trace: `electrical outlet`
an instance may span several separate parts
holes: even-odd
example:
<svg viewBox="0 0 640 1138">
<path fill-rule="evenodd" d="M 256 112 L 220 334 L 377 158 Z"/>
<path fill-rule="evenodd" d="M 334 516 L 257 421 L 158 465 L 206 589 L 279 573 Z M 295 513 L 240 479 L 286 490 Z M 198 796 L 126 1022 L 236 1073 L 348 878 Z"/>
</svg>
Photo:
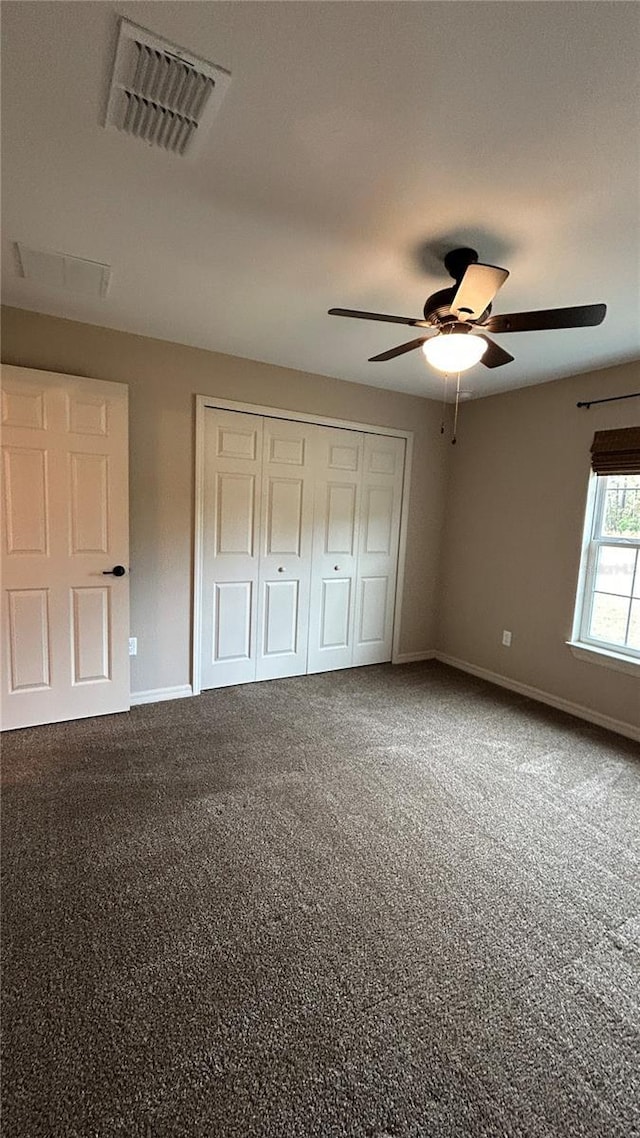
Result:
<svg viewBox="0 0 640 1138">
<path fill-rule="evenodd" d="M 129 656 L 137 656 L 137 637 L 129 637 Z"/>
<path fill-rule="evenodd" d="M 503 630 L 502 637 L 502 645 L 506 647 L 511 647 L 512 639 L 512 635 L 511 631 Z"/>
</svg>

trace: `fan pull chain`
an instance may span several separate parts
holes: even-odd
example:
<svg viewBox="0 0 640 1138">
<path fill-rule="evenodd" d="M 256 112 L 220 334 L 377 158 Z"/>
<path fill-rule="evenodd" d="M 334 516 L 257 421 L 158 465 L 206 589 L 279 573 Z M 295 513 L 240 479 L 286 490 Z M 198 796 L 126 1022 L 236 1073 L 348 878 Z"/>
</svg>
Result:
<svg viewBox="0 0 640 1138">
<path fill-rule="evenodd" d="M 443 380 L 443 390 L 442 413 L 441 425 L 440 432 L 442 436 L 445 432 L 446 403 L 447 389 L 448 373 L 444 373 Z"/>
<path fill-rule="evenodd" d="M 458 372 L 457 378 L 455 408 L 453 430 L 452 445 L 455 445 L 457 440 L 457 428 L 459 404 L 460 388 L 460 372 Z"/>
</svg>

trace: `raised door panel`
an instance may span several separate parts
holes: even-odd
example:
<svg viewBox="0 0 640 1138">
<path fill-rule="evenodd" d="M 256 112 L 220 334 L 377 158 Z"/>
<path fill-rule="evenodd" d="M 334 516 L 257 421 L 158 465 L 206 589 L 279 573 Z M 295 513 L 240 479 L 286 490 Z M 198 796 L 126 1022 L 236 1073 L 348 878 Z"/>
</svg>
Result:
<svg viewBox="0 0 640 1138">
<path fill-rule="evenodd" d="M 352 556 L 356 548 L 357 520 L 356 509 L 358 495 L 358 484 L 346 484 L 327 482 L 326 487 L 325 522 L 324 529 L 324 554 L 329 556 L 341 554 L 345 556 Z"/>
<path fill-rule="evenodd" d="M 40 430 L 46 428 L 45 405 L 45 391 L 42 386 L 32 385 L 30 389 L 24 389 L 24 386 L 9 381 L 4 384 L 2 395 L 2 425 L 8 427 L 16 427 Z"/>
<path fill-rule="evenodd" d="M 321 649 L 348 649 L 350 625 L 352 581 L 347 578 L 330 578 L 322 581 L 322 598 L 319 642 Z"/>
<path fill-rule="evenodd" d="M 200 655 L 201 685 L 204 689 L 252 681 L 256 675 L 257 605 L 260 550 L 259 534 L 262 467 L 262 419 L 258 416 L 209 408 L 205 412 L 204 433 L 202 591 L 202 633 Z"/>
<path fill-rule="evenodd" d="M 38 589 L 8 590 L 8 631 L 10 647 L 10 666 L 7 678 L 10 692 L 26 692 L 50 687 L 51 678 L 50 659 L 49 592 L 46 588 Z"/>
<path fill-rule="evenodd" d="M 385 556 L 392 556 L 392 541 L 394 526 L 394 495 L 392 486 L 370 486 L 365 488 L 363 496 L 363 553 L 368 554 L 381 554 Z"/>
<path fill-rule="evenodd" d="M 298 601 L 299 593 L 299 581 L 270 581 L 265 584 L 265 607 L 263 643 L 262 651 L 265 657 L 270 657 L 295 654 L 297 649 L 297 642 L 299 607 Z"/>
<path fill-rule="evenodd" d="M 349 438 L 337 443 L 328 442 L 328 460 L 326 466 L 327 472 L 340 471 L 359 472 L 361 464 L 361 455 L 360 436 L 347 431 L 343 434 Z M 331 428 L 320 428 L 325 431 Z"/>
<path fill-rule="evenodd" d="M 221 472 L 216 475 L 215 520 L 215 558 L 223 558 L 241 556 L 252 558 L 255 552 L 256 475 Z"/>
<path fill-rule="evenodd" d="M 282 479 L 267 475 L 265 480 L 267 501 L 266 512 L 265 551 L 267 556 L 276 555 L 300 557 L 303 541 L 303 514 L 304 480 L 299 478 Z"/>
<path fill-rule="evenodd" d="M 85 393 L 75 392 L 67 395 L 66 404 L 67 430 L 71 433 L 86 436 L 107 436 L 109 432 L 109 404 L 107 399 L 99 396 L 92 397 Z"/>
<path fill-rule="evenodd" d="M 359 582 L 360 596 L 358 635 L 357 640 L 359 644 L 378 644 L 384 640 L 387 618 L 387 609 L 389 580 L 388 576 L 362 577 Z"/>
<path fill-rule="evenodd" d="M 72 682 L 76 684 L 98 683 L 108 681 L 111 677 L 112 634 L 110 604 L 110 591 L 108 586 L 72 588 L 73 661 Z"/>
<path fill-rule="evenodd" d="M 235 581 L 231 582 L 219 582 L 214 585 L 214 596 L 213 601 L 214 617 L 211 653 L 211 663 L 218 663 L 248 661 L 251 655 L 251 636 L 254 586 L 252 581 Z"/>
<path fill-rule="evenodd" d="M 319 426 L 316 447 L 316 478 L 309 645 L 309 672 L 317 672 L 352 666 L 353 660 L 356 579 L 364 436 L 354 431 Z"/>
<path fill-rule="evenodd" d="M 305 428 L 293 428 L 288 425 L 283 429 L 282 422 L 278 421 L 276 426 L 272 420 L 269 425 L 265 459 L 267 463 L 282 466 L 291 466 L 304 467 L 307 453 L 307 433 Z M 291 437 L 283 437 L 288 429 L 295 432 Z"/>
<path fill-rule="evenodd" d="M 215 456 L 219 458 L 240 460 L 240 462 L 255 462 L 258 456 L 261 428 L 260 420 L 252 416 L 242 416 L 244 426 L 240 423 L 230 425 L 228 419 L 218 425 L 216 431 Z M 226 416 L 231 413 L 222 413 Z"/>
<path fill-rule="evenodd" d="M 27 555 L 32 554 L 47 555 L 49 551 L 49 510 L 48 455 L 46 449 L 14 446 L 7 446 L 4 450 L 4 490 L 5 550 L 8 555 Z"/>
<path fill-rule="evenodd" d="M 368 436 L 365 454 L 365 475 L 383 475 L 394 476 L 401 475 L 404 461 L 404 440 L 383 436 Z"/>
<path fill-rule="evenodd" d="M 69 456 L 70 498 L 71 523 L 70 528 L 70 554 L 107 553 L 110 547 L 109 534 L 109 460 L 107 455 L 71 452 Z"/>
<path fill-rule="evenodd" d="M 403 439 L 386 436 L 366 435 L 364 450 L 364 465 L 356 598 L 356 630 L 354 648 L 354 663 L 358 665 L 383 662 L 391 659 L 403 480 L 405 443 Z"/>
<path fill-rule="evenodd" d="M 262 509 L 257 679 L 269 679 L 305 673 L 307 666 L 308 616 L 314 471 L 313 464 L 313 444 L 316 428 L 308 424 L 265 417 L 263 442 Z"/>
</svg>

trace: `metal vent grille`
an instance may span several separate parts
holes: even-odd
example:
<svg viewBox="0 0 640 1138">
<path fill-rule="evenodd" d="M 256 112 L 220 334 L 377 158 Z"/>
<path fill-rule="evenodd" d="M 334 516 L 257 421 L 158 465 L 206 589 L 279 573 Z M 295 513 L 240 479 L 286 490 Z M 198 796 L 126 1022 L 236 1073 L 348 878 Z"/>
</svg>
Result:
<svg viewBox="0 0 640 1138">
<path fill-rule="evenodd" d="M 193 154 L 201 145 L 220 105 L 230 79 L 229 72 L 212 64 L 191 57 L 181 49 L 159 40 L 150 33 L 122 19 L 105 121 L 105 126 L 112 127 L 178 155 Z"/>
</svg>

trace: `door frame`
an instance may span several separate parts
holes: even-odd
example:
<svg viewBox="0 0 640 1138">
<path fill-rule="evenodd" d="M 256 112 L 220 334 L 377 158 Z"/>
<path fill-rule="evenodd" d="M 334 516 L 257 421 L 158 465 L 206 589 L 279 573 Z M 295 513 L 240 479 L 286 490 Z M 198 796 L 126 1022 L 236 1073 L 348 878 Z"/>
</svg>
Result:
<svg viewBox="0 0 640 1138">
<path fill-rule="evenodd" d="M 201 693 L 202 581 L 203 534 L 204 528 L 204 462 L 205 458 L 204 431 L 205 414 L 208 409 L 231 411 L 343 429 L 377 435 L 403 438 L 405 442 L 405 459 L 403 476 L 397 575 L 394 610 L 394 621 L 391 663 L 398 663 L 404 582 L 413 444 L 413 432 L 374 424 L 368 424 L 278 408 L 202 395 L 195 395 L 195 475 L 193 563 L 192 632 L 192 694 L 197 695 Z"/>
</svg>

